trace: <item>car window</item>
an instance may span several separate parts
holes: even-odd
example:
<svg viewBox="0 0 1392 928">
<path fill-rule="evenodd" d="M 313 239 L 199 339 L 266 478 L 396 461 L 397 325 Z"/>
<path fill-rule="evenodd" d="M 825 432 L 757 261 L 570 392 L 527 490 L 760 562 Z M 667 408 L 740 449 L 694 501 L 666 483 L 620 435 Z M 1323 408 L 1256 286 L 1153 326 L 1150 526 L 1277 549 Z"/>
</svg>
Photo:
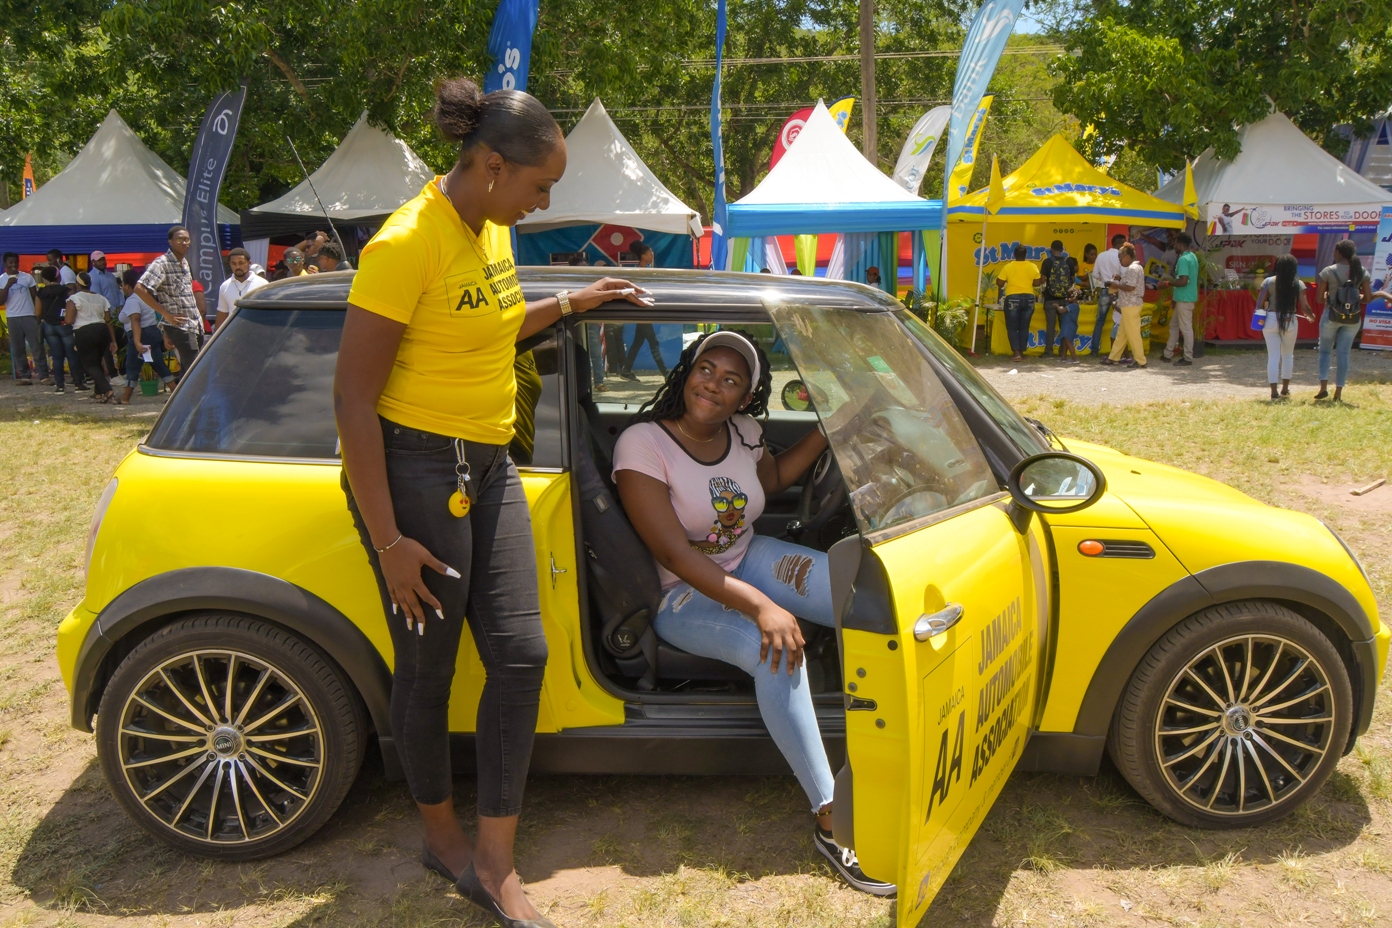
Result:
<svg viewBox="0 0 1392 928">
<path fill-rule="evenodd" d="M 149 447 L 167 451 L 303 458 L 336 458 L 336 430 L 332 408 L 332 385 L 344 313 L 324 310 L 263 309 L 242 306 L 227 323 L 200 360 L 187 374 L 146 442 Z"/>
<path fill-rule="evenodd" d="M 925 356 L 892 313 L 865 313 L 775 302 L 768 307 L 819 415 L 846 483 L 862 533 L 881 533 L 999 491 L 983 452 Z"/>
<path fill-rule="evenodd" d="M 767 323 L 740 323 L 727 325 L 693 322 L 682 323 L 585 323 L 584 343 L 590 366 L 589 374 L 594 400 L 602 407 L 612 404 L 634 412 L 654 396 L 664 379 L 662 370 L 670 370 L 684 349 L 707 333 L 725 328 L 741 332 L 760 345 L 768 358 L 771 376 L 771 407 L 777 408 L 780 392 L 785 384 L 797 377 L 796 368 L 774 326 Z M 654 359 L 649 334 L 656 340 L 662 361 L 660 371 Z"/>
<path fill-rule="evenodd" d="M 1052 450 L 1046 438 L 1035 428 L 1023 419 L 1007 401 L 996 392 L 974 367 L 915 315 L 905 310 L 897 314 L 900 320 L 919 343 L 950 371 L 957 382 L 972 395 L 988 414 L 1014 441 L 1026 456 Z"/>
<path fill-rule="evenodd" d="M 546 332 L 539 341 L 533 337 L 518 355 L 514 369 L 517 380 L 515 435 L 508 451 L 515 464 L 522 468 L 563 468 L 560 387 L 558 356 L 558 340 L 553 329 Z"/>
</svg>

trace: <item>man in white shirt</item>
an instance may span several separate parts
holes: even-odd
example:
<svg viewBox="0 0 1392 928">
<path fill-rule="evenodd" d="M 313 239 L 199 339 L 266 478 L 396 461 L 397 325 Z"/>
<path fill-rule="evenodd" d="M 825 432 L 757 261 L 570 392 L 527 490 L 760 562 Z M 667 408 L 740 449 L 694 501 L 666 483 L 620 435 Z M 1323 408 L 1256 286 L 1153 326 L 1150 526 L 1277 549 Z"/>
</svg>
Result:
<svg viewBox="0 0 1392 928">
<path fill-rule="evenodd" d="M 60 249 L 54 248 L 47 252 L 48 263 L 58 270 L 59 278 L 58 282 L 67 287 L 70 294 L 78 289 L 78 282 L 75 271 L 67 264 L 63 253 Z"/>
<path fill-rule="evenodd" d="M 37 288 L 34 278 L 26 272 L 19 271 L 19 255 L 13 252 L 8 252 L 3 255 L 4 273 L 0 275 L 0 305 L 4 305 L 9 333 L 13 376 L 18 385 L 33 385 L 29 357 L 33 357 L 41 378 L 48 377 L 46 361 L 39 348 L 40 341 L 38 321 L 36 316 Z"/>
<path fill-rule="evenodd" d="M 1092 271 L 1092 280 L 1098 300 L 1097 313 L 1089 353 L 1094 356 L 1098 355 L 1101 342 L 1101 336 L 1110 315 L 1113 296 L 1106 286 L 1122 272 L 1119 250 L 1126 242 L 1126 235 L 1118 234 L 1112 237 L 1111 248 L 1098 255 Z"/>
<path fill-rule="evenodd" d="M 249 254 L 245 249 L 238 247 L 229 252 L 229 266 L 232 273 L 220 286 L 214 328 L 219 328 L 234 308 L 238 300 L 269 283 L 263 277 L 252 273 Z"/>
</svg>

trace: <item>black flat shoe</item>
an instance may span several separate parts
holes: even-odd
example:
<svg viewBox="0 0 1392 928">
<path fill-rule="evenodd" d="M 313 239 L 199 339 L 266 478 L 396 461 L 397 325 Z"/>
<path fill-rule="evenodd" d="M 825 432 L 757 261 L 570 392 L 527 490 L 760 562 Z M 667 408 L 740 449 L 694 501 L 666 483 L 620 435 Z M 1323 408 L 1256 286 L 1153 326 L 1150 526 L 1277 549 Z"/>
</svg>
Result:
<svg viewBox="0 0 1392 928">
<path fill-rule="evenodd" d="M 423 842 L 421 858 L 421 863 L 426 869 L 439 875 L 451 883 L 456 883 L 458 878 L 456 874 L 452 873 L 430 850 L 427 844 Z"/>
<path fill-rule="evenodd" d="M 456 889 L 462 896 L 497 920 L 505 928 L 558 928 L 552 921 L 544 917 L 533 919 L 515 919 L 506 915 L 498 904 L 482 885 L 471 862 L 459 876 L 456 882 Z"/>
</svg>

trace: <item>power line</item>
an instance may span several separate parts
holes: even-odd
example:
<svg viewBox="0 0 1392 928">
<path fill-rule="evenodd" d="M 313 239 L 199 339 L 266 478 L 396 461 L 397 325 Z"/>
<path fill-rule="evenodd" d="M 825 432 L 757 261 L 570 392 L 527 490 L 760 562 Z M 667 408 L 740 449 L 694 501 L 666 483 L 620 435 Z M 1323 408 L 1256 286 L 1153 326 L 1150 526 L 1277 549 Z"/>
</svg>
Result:
<svg viewBox="0 0 1392 928">
<path fill-rule="evenodd" d="M 757 66 L 779 64 L 814 63 L 859 62 L 859 53 L 810 56 L 750 57 L 742 58 L 724 58 L 724 66 Z M 962 49 L 941 49 L 937 50 L 876 53 L 873 57 L 877 60 L 897 60 L 931 58 L 951 58 L 960 57 Z M 1059 55 L 1065 53 L 1065 46 L 1058 44 L 1008 47 L 1002 51 L 1002 55 Z M 687 69 L 709 69 L 715 67 L 715 58 L 707 59 L 688 59 L 680 62 L 680 67 Z M 568 77 L 576 73 L 578 69 L 559 69 L 548 72 L 552 76 Z"/>
<path fill-rule="evenodd" d="M 809 106 L 805 101 L 790 103 L 722 103 L 722 110 L 733 112 L 730 118 L 742 120 L 758 118 L 786 118 L 786 114 Z M 669 104 L 650 106 L 606 106 L 606 110 L 612 118 L 617 114 L 639 114 L 684 111 L 709 111 L 709 104 Z M 888 106 L 931 106 L 949 104 L 951 99 L 916 98 L 877 100 L 877 108 Z M 997 95 L 997 100 L 1002 103 L 1019 102 L 1044 102 L 1053 99 L 1046 96 L 1024 97 L 1006 97 Z M 550 108 L 552 115 L 561 115 L 583 113 L 588 107 Z M 734 115 L 735 111 L 748 113 L 748 111 L 769 110 L 768 116 L 746 115 Z"/>
</svg>

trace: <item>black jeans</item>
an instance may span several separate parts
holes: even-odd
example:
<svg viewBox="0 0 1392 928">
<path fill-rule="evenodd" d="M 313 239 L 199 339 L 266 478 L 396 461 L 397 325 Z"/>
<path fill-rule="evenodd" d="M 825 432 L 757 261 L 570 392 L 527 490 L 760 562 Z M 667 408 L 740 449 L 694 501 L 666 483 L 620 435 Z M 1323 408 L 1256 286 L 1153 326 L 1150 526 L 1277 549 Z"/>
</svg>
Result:
<svg viewBox="0 0 1392 928">
<path fill-rule="evenodd" d="M 177 356 L 180 369 L 180 379 L 193 363 L 202 347 L 204 342 L 204 335 L 202 331 L 195 332 L 166 324 L 160 324 L 160 330 L 167 336 L 170 343 Z"/>
<path fill-rule="evenodd" d="M 444 621 L 429 619 L 423 636 L 407 628 L 404 613 L 393 614 L 378 558 L 344 474 L 342 481 L 351 511 L 376 576 L 395 653 L 391 715 L 392 735 L 415 802 L 434 805 L 450 799 L 452 783 L 449 750 L 448 706 L 462 630 L 467 621 L 487 676 L 477 710 L 476 735 L 478 815 L 501 818 L 519 814 L 533 745 L 547 652 L 540 614 L 536 560 L 528 506 L 518 474 L 504 447 L 465 442 L 473 495 L 472 509 L 464 519 L 452 516 L 447 503 L 457 484 L 454 439 L 382 420 L 389 489 L 399 531 L 424 545 L 433 555 L 462 574 L 458 581 L 425 568 L 424 581 L 443 607 Z"/>
<path fill-rule="evenodd" d="M 1028 347 L 1028 337 L 1036 298 L 1031 294 L 1016 294 L 1005 297 L 1003 303 L 1008 338 L 1012 352 L 1023 353 Z"/>
<path fill-rule="evenodd" d="M 111 332 L 106 323 L 95 321 L 74 330 L 74 341 L 77 352 L 93 385 L 94 395 L 101 396 L 111 393 L 112 389 L 103 364 L 103 355 L 107 354 L 111 341 Z"/>
<path fill-rule="evenodd" d="M 667 372 L 664 362 L 661 356 L 658 339 L 653 324 L 647 323 L 636 323 L 634 331 L 634 339 L 628 350 L 623 370 L 630 373 L 642 346 L 646 343 L 649 347 L 659 373 L 665 377 Z"/>
<path fill-rule="evenodd" d="M 1069 310 L 1069 303 L 1066 297 L 1057 298 L 1046 295 L 1043 302 L 1046 324 L 1046 339 L 1044 349 L 1044 355 L 1049 356 L 1056 348 L 1055 334 L 1060 320 Z"/>
<path fill-rule="evenodd" d="M 51 372 L 57 387 L 65 386 L 64 367 L 65 359 L 75 387 L 80 390 L 86 388 L 82 362 L 75 347 L 73 326 L 65 324 L 53 324 L 44 322 L 41 326 L 42 332 L 53 362 Z"/>
</svg>

